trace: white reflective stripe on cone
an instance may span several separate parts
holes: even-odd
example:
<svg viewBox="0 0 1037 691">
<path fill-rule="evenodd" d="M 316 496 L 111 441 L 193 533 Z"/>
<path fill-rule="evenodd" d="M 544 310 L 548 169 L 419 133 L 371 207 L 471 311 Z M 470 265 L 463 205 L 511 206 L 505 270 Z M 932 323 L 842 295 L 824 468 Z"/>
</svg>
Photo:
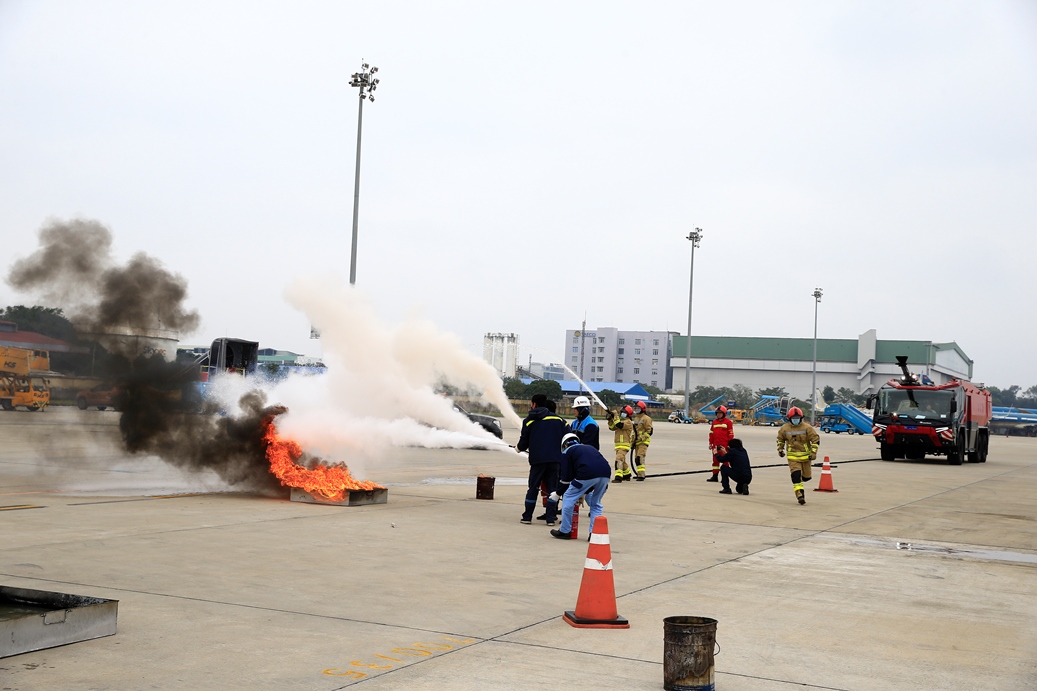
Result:
<svg viewBox="0 0 1037 691">
<path fill-rule="evenodd" d="M 610 544 L 609 534 L 596 534 L 592 533 L 590 541 L 591 544 Z"/>
<path fill-rule="evenodd" d="M 603 564 L 599 561 L 588 557 L 585 562 L 585 569 L 605 571 L 612 570 L 612 560 L 606 564 Z"/>
</svg>

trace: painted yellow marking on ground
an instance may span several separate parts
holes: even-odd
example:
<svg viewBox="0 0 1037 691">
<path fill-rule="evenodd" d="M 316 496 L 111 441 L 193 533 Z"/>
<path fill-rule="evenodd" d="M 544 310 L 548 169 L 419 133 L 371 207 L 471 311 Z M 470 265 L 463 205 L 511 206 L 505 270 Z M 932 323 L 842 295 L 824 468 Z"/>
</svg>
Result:
<svg viewBox="0 0 1037 691">
<path fill-rule="evenodd" d="M 0 506 L 0 511 L 19 510 L 25 509 L 46 508 L 38 505 L 9 505 L 7 506 Z"/>
<path fill-rule="evenodd" d="M 475 642 L 474 638 L 460 639 L 441 635 L 436 638 L 453 642 L 455 646 L 440 642 L 417 641 L 409 646 L 392 648 L 390 652 L 407 657 L 429 657 L 438 652 L 443 652 Z M 331 676 L 348 677 L 356 679 L 361 679 L 368 676 L 368 672 L 363 672 L 353 669 L 330 668 L 322 670 L 322 674 Z M 388 670 L 393 668 L 393 664 L 377 664 L 365 662 L 361 660 L 352 660 L 349 666 L 374 670 Z M 376 658 L 402 664 L 408 664 L 406 660 L 381 654 L 372 654 Z"/>
</svg>

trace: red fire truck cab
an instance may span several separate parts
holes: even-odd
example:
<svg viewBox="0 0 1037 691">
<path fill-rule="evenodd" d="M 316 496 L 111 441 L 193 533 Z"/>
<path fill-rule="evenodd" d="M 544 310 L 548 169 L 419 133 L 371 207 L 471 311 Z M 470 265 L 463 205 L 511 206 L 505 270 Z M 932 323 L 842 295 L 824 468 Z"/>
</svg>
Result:
<svg viewBox="0 0 1037 691">
<path fill-rule="evenodd" d="M 907 369 L 907 356 L 896 356 L 904 374 L 903 378 L 890 380 L 868 401 L 873 410 L 873 434 L 880 445 L 881 459 L 889 461 L 899 458 L 919 460 L 928 455 L 945 455 L 949 464 L 960 465 L 965 460 L 982 463 L 986 461 L 989 443 L 989 422 L 991 418 L 991 393 L 985 389 L 969 382 L 956 379 L 941 385 L 925 384 Z"/>
</svg>

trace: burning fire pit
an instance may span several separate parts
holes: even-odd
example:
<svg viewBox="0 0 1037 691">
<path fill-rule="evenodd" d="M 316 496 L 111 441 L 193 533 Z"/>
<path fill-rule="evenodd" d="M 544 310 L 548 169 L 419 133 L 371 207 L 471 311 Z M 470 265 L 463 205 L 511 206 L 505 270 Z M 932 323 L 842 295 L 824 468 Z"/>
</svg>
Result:
<svg viewBox="0 0 1037 691">
<path fill-rule="evenodd" d="M 346 490 L 344 498 L 337 500 L 331 500 L 319 495 L 314 495 L 301 488 L 291 487 L 290 501 L 319 504 L 326 504 L 338 506 L 359 506 L 381 504 L 387 503 L 388 490 L 384 488 L 378 488 L 371 490 Z"/>
<path fill-rule="evenodd" d="M 298 442 L 278 436 L 271 416 L 265 420 L 264 441 L 266 445 L 266 455 L 271 471 L 283 485 L 291 488 L 291 501 L 342 506 L 356 506 L 387 503 L 387 489 L 374 483 L 355 479 L 343 463 L 329 465 L 311 457 L 306 466 L 297 463 L 305 455 Z"/>
</svg>

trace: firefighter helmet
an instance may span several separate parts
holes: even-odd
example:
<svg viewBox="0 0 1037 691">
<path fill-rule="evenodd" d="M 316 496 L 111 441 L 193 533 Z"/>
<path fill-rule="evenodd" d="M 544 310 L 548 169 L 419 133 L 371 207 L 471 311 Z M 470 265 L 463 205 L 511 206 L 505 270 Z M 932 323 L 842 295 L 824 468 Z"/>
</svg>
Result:
<svg viewBox="0 0 1037 691">
<path fill-rule="evenodd" d="M 719 416 L 719 415 L 723 415 L 726 416 L 728 409 L 726 406 L 722 405 L 716 409 L 715 414 Z"/>
<path fill-rule="evenodd" d="M 629 416 L 633 414 L 633 410 L 631 406 L 627 405 L 622 410 L 622 412 L 624 412 Z"/>
<path fill-rule="evenodd" d="M 564 435 L 561 441 L 561 449 L 563 452 L 572 446 L 577 445 L 581 443 L 579 437 L 575 434 L 569 433 Z"/>
<path fill-rule="evenodd" d="M 802 410 L 795 406 L 789 409 L 787 417 L 790 419 L 796 417 L 802 418 L 803 414 Z"/>
<path fill-rule="evenodd" d="M 644 401 L 637 401 L 636 406 L 643 412 L 645 412 L 647 407 Z"/>
<path fill-rule="evenodd" d="M 585 396 L 579 396 L 574 399 L 573 408 L 590 407 L 591 404 L 589 398 Z"/>
</svg>

